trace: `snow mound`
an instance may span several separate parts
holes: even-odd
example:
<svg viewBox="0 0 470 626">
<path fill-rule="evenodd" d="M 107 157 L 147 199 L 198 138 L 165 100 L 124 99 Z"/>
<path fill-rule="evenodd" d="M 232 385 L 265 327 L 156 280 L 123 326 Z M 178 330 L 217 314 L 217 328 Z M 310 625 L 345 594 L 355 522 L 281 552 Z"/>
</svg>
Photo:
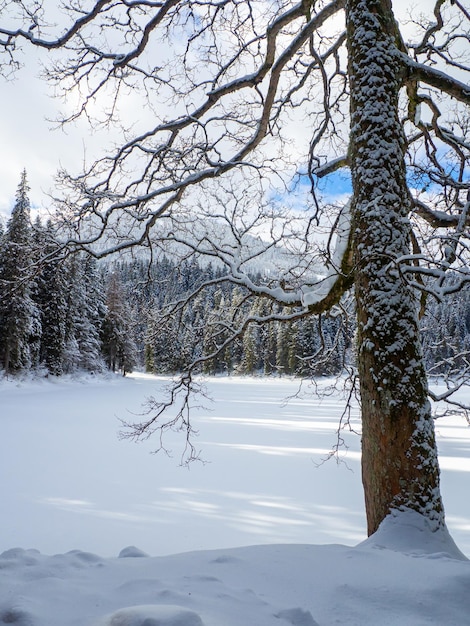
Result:
<svg viewBox="0 0 470 626">
<path fill-rule="evenodd" d="M 431 567 L 429 560 L 389 549 L 375 549 L 381 545 L 377 542 L 368 548 L 333 545 L 278 544 L 185 553 L 165 557 L 96 559 L 91 553 L 75 551 L 62 555 L 47 556 L 33 550 L 12 549 L 0 556 L 0 623 L 19 626 L 340 626 L 462 626 L 470 621 L 470 561 L 435 554 Z"/>
<path fill-rule="evenodd" d="M 149 555 L 138 548 L 134 546 L 128 546 L 120 551 L 119 556 L 119 558 L 141 558 L 148 557 Z"/>
<path fill-rule="evenodd" d="M 0 608 L 0 624 L 13 624 L 17 626 L 34 626 L 33 618 L 28 612 L 12 607 L 14 608 Z"/>
<path fill-rule="evenodd" d="M 103 621 L 99 622 L 99 626 L 204 626 L 203 622 L 198 614 L 192 611 L 177 606 L 169 605 L 143 605 L 120 609 L 109 616 L 105 617 Z"/>
<path fill-rule="evenodd" d="M 380 525 L 377 531 L 356 547 L 361 548 L 386 549 L 412 556 L 424 556 L 430 558 L 448 558 L 460 560 L 467 560 L 467 558 L 459 549 L 450 535 L 446 527 L 441 527 L 437 529 L 432 528 L 430 521 L 422 515 L 415 511 L 408 509 L 400 511 L 393 511 Z"/>
<path fill-rule="evenodd" d="M 300 608 L 295 608 L 284 610 L 279 612 L 275 617 L 283 619 L 293 626 L 319 626 L 317 622 L 313 618 L 310 611 L 306 611 Z"/>
</svg>

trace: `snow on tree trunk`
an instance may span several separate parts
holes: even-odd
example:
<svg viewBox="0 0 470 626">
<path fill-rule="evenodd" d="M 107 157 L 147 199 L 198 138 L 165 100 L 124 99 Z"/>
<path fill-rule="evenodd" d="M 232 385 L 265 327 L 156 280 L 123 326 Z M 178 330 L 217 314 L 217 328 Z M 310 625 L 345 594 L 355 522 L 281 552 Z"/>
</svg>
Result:
<svg viewBox="0 0 470 626">
<path fill-rule="evenodd" d="M 351 136 L 350 153 L 354 193 L 352 209 L 355 256 L 358 327 L 358 354 L 363 425 L 362 448 L 362 470 L 369 535 L 375 532 L 383 519 L 394 509 L 409 508 L 425 515 L 436 529 L 445 523 L 439 487 L 439 472 L 433 422 L 427 394 L 427 383 L 419 337 L 415 295 L 400 274 L 396 259 L 409 252 L 410 228 L 408 217 L 410 206 L 404 158 L 405 141 L 398 115 L 398 97 L 402 79 L 402 70 L 397 51 L 396 28 L 389 0 L 348 0 L 347 23 L 351 101 Z"/>
</svg>

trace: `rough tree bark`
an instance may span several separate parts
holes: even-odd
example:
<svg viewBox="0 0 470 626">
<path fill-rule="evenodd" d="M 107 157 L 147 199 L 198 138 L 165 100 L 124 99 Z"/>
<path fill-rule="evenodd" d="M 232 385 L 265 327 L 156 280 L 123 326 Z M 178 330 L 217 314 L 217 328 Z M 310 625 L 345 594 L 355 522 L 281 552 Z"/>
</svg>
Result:
<svg viewBox="0 0 470 626">
<path fill-rule="evenodd" d="M 433 422 L 427 391 L 427 382 L 419 338 L 416 297 L 401 275 L 397 260 L 409 253 L 411 227 L 408 219 L 411 209 L 404 157 L 405 139 L 398 115 L 398 98 L 404 72 L 398 53 L 394 18 L 389 0 L 349 0 L 347 12 L 351 122 L 350 158 L 354 192 L 352 204 L 356 295 L 358 322 L 358 361 L 362 410 L 362 472 L 369 534 L 373 533 L 391 510 L 406 507 L 424 514 L 438 527 L 444 524 L 443 508 L 439 488 L 439 472 Z"/>
</svg>

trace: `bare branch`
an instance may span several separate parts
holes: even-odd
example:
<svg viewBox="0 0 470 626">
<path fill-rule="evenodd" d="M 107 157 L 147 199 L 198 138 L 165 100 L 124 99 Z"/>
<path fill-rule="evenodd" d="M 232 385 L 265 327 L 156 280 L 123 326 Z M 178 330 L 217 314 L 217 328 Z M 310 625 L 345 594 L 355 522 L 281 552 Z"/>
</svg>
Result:
<svg viewBox="0 0 470 626">
<path fill-rule="evenodd" d="M 92 10 L 86 13 L 81 17 L 75 21 L 71 27 L 67 29 L 65 33 L 56 39 L 48 40 L 43 39 L 34 35 L 34 27 L 37 26 L 37 22 L 31 14 L 25 10 L 33 22 L 26 32 L 24 29 L 11 30 L 5 29 L 0 27 L 0 35 L 4 35 L 5 39 L 0 41 L 0 46 L 7 48 L 14 46 L 16 39 L 28 41 L 35 46 L 50 50 L 61 48 L 71 40 L 88 24 L 92 23 L 95 18 L 100 15 L 106 7 L 112 4 L 112 0 L 97 0 Z"/>
<path fill-rule="evenodd" d="M 470 216 L 468 208 L 468 205 L 457 215 L 434 209 L 418 199 L 413 199 L 414 207 L 414 213 L 423 219 L 435 228 L 453 228 L 461 224 L 463 214 L 463 221 L 466 226 L 470 226 Z"/>
<path fill-rule="evenodd" d="M 468 105 L 470 104 L 470 86 L 450 76 L 444 72 L 435 68 L 417 62 L 407 55 L 401 53 L 401 58 L 408 71 L 408 80 L 412 80 L 421 81 L 435 88 L 440 91 L 444 92 L 458 101 Z"/>
</svg>

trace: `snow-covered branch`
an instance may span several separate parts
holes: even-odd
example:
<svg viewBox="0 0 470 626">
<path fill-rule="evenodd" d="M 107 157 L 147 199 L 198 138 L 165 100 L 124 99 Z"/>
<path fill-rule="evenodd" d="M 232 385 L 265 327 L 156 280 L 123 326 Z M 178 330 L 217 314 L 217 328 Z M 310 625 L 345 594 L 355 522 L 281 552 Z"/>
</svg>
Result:
<svg viewBox="0 0 470 626">
<path fill-rule="evenodd" d="M 468 203 L 465 205 L 459 214 L 450 214 L 444 211 L 432 207 L 418 199 L 414 199 L 414 213 L 435 228 L 454 228 L 462 225 L 470 226 L 470 216 L 468 208 Z"/>
<path fill-rule="evenodd" d="M 469 105 L 470 103 L 470 86 L 466 83 L 464 83 L 444 72 L 434 67 L 417 62 L 407 55 L 401 53 L 402 59 L 408 70 L 410 78 L 420 81 L 438 90 L 446 93 L 450 96 L 463 103 Z"/>
</svg>

